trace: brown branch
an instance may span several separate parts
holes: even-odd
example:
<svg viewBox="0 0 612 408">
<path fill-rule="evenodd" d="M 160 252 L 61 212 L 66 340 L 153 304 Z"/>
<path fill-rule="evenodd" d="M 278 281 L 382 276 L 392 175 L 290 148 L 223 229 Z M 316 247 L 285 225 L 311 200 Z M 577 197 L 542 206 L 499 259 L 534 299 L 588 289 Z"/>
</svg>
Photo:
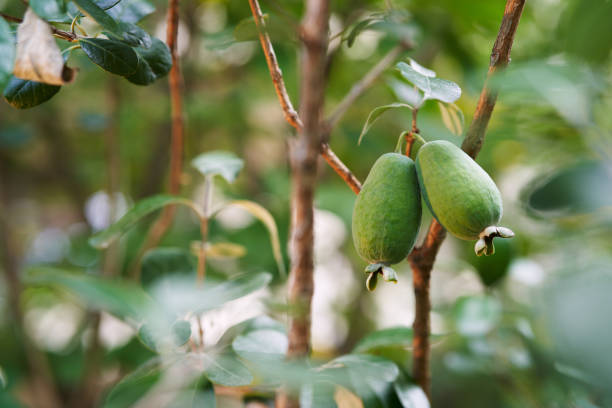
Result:
<svg viewBox="0 0 612 408">
<path fill-rule="evenodd" d="M 354 84 L 350 90 L 340 103 L 336 107 L 326 120 L 326 124 L 329 129 L 333 128 L 350 107 L 378 78 L 381 74 L 391 66 L 404 51 L 412 48 L 412 44 L 406 41 L 404 41 L 394 47 L 373 67 L 367 72 L 361 80 Z"/>
<path fill-rule="evenodd" d="M 325 97 L 325 70 L 328 39 L 329 0 L 308 0 L 301 28 L 302 47 L 300 115 L 303 121 L 303 126 L 300 130 L 297 139 L 290 145 L 290 159 L 292 171 L 292 219 L 290 245 L 291 255 L 291 268 L 289 288 L 289 303 L 298 306 L 304 312 L 290 318 L 289 341 L 287 356 L 291 358 L 306 358 L 310 351 L 310 331 L 311 321 L 310 312 L 314 286 L 313 282 L 314 262 L 314 230 L 314 196 L 317 173 L 317 160 L 322 140 L 322 127 L 321 114 Z M 292 393 L 280 392 L 277 403 L 280 408 L 300 406 Z"/>
<path fill-rule="evenodd" d="M 446 231 L 435 219 L 430 225 L 427 236 L 421 247 L 415 248 L 408 258 L 413 272 L 414 289 L 416 306 L 413 328 L 414 332 L 413 345 L 413 378 L 430 398 L 429 343 L 430 317 L 431 308 L 429 296 L 429 279 L 437 253 L 446 235 Z M 492 52 L 489 70 L 471 126 L 462 145 L 462 149 L 475 158 L 483 143 L 486 131 L 497 97 L 497 91 L 489 87 L 490 78 L 499 70 L 507 66 L 515 32 L 521 16 L 525 0 L 507 0 L 503 19 Z"/>
<path fill-rule="evenodd" d="M 71 42 L 78 41 L 78 36 L 74 33 L 58 29 L 54 25 L 50 25 L 53 34 L 57 37 L 65 40 Z M 23 21 L 21 18 L 8 15 L 4 13 L 0 13 L 0 16 L 6 20 L 6 21 L 20 23 Z"/>
<path fill-rule="evenodd" d="M 166 42 L 170 51 L 172 60 L 172 66 L 169 73 L 169 84 L 171 108 L 171 119 L 172 123 L 171 136 L 170 169 L 168 192 L 175 195 L 179 193 L 183 162 L 184 130 L 184 122 L 182 92 L 183 84 L 180 69 L 177 47 L 179 16 L 179 0 L 169 0 L 166 33 Z M 172 223 L 176 209 L 175 206 L 168 206 L 163 209 L 160 215 L 150 229 L 129 270 L 129 275 L 135 279 L 139 279 L 140 269 L 140 262 L 146 251 L 158 245 Z"/>
<path fill-rule="evenodd" d="M 257 0 L 249 0 L 250 7 L 258 29 L 259 37 L 264 54 L 279 101 L 286 120 L 289 124 L 299 131 L 302 127 L 302 121 L 293 106 L 290 99 L 285 86 L 281 70 L 278 64 L 272 43 L 266 29 L 261 9 Z M 335 154 L 327 143 L 322 140 L 321 145 L 321 155 L 327 162 L 349 186 L 356 194 L 361 190 L 361 184 L 348 168 Z"/>
</svg>

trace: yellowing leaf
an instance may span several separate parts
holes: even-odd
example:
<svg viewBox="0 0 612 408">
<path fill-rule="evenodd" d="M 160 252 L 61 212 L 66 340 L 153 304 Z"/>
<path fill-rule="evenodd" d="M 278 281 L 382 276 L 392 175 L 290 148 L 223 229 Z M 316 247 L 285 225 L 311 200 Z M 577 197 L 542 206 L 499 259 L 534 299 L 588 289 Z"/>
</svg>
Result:
<svg viewBox="0 0 612 408">
<path fill-rule="evenodd" d="M 462 111 L 454 104 L 446 104 L 438 101 L 438 105 L 441 113 L 442 120 L 444 124 L 450 132 L 459 137 L 463 132 L 464 119 Z"/>
<path fill-rule="evenodd" d="M 227 242 L 222 242 L 218 243 L 210 244 L 206 246 L 206 256 L 215 259 L 225 259 L 238 258 L 242 257 L 246 255 L 247 251 L 245 247 L 241 245 Z"/>
<path fill-rule="evenodd" d="M 336 386 L 334 394 L 334 399 L 339 408 L 363 408 L 364 406 L 362 400 L 356 395 L 347 389 L 341 386 Z"/>
</svg>

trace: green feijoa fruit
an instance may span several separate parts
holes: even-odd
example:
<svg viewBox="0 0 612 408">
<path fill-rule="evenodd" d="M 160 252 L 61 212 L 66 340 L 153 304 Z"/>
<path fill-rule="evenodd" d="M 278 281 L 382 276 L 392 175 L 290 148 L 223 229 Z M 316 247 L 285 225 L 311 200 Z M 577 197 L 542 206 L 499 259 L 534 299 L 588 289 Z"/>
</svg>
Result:
<svg viewBox="0 0 612 408">
<path fill-rule="evenodd" d="M 421 220 L 421 203 L 418 182 L 414 162 L 409 158 L 403 155 L 395 153 L 388 153 L 381 156 L 374 164 L 355 202 L 352 221 L 352 229 L 354 244 L 360 256 L 372 264 L 367 271 L 371 273 L 373 268 L 383 273 L 382 267 L 398 263 L 407 257 L 413 246 L 418 232 Z M 389 272 L 382 276 L 387 280 L 394 280 L 394 274 Z"/>
<path fill-rule="evenodd" d="M 442 226 L 458 238 L 466 240 L 478 240 L 475 246 L 476 255 L 490 255 L 494 253 L 493 238 L 498 237 L 508 238 L 515 235 L 510 229 L 497 226 L 502 216 L 502 202 L 499 190 L 488 174 L 467 154 L 450 142 L 440 140 L 427 143 L 420 148 L 416 162 L 419 184 L 425 201 L 434 216 Z"/>
</svg>

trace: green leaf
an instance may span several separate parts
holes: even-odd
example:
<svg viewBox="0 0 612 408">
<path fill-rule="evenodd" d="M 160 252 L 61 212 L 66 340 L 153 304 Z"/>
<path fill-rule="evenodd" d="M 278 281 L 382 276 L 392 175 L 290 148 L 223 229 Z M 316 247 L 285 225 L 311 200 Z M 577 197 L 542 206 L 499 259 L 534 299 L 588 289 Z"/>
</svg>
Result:
<svg viewBox="0 0 612 408">
<path fill-rule="evenodd" d="M 54 96 L 60 90 L 61 86 L 50 85 L 38 82 L 20 79 L 12 76 L 5 88 L 3 95 L 6 101 L 12 106 L 18 109 L 27 109 L 36 106 L 45 102 Z"/>
<path fill-rule="evenodd" d="M 480 296 L 464 297 L 458 300 L 453 309 L 454 320 L 458 332 L 464 336 L 469 337 L 483 336 L 495 328 L 501 317 L 502 307 L 498 299 L 489 296 Z"/>
<path fill-rule="evenodd" d="M 191 336 L 191 326 L 189 322 L 185 320 L 179 320 L 174 322 L 171 328 L 171 330 L 175 344 L 178 346 L 182 346 L 188 341 Z"/>
<path fill-rule="evenodd" d="M 329 382 L 317 382 L 313 383 L 304 384 L 300 390 L 299 403 L 300 408 L 336 408 L 339 406 L 334 399 L 335 387 L 333 383 Z"/>
<path fill-rule="evenodd" d="M 138 57 L 136 53 L 131 47 L 120 41 L 107 39 L 95 38 L 81 38 L 79 41 L 82 49 L 92 62 L 111 73 L 123 76 L 129 76 L 135 73 L 138 67 Z"/>
<path fill-rule="evenodd" d="M 98 5 L 91 0 L 72 0 L 83 13 L 87 16 L 91 18 L 99 24 L 105 29 L 112 32 L 117 33 L 119 30 L 118 26 L 115 20 L 108 14 Z"/>
<path fill-rule="evenodd" d="M 210 175 L 220 175 L 227 181 L 231 183 L 235 180 L 238 174 L 243 167 L 244 161 L 231 152 L 221 151 L 213 151 L 201 154 L 192 160 L 192 166 L 205 176 Z"/>
<path fill-rule="evenodd" d="M 445 104 L 439 101 L 438 104 L 443 122 L 447 129 L 456 136 L 460 136 L 463 132 L 464 122 L 464 117 L 462 111 L 454 104 Z"/>
<path fill-rule="evenodd" d="M 1 366 L 0 367 L 0 389 L 2 389 L 6 388 L 7 382 L 6 376 Z"/>
<path fill-rule="evenodd" d="M 182 248 L 165 247 L 161 247 L 150 250 L 143 256 L 141 264 L 141 272 L 140 276 L 141 284 L 145 287 L 149 286 L 161 277 L 170 275 L 191 276 L 195 277 L 195 272 L 196 268 L 193 258 L 188 251 Z"/>
<path fill-rule="evenodd" d="M 133 407 L 136 402 L 146 395 L 161 378 L 162 370 L 156 359 L 146 363 L 135 371 L 125 377 L 111 389 L 102 407 L 105 408 L 128 408 Z"/>
<path fill-rule="evenodd" d="M 155 8 L 152 4 L 145 0 L 123 0 L 108 10 L 108 14 L 116 20 L 118 21 L 135 24 L 155 11 Z"/>
<path fill-rule="evenodd" d="M 4 19 L 0 18 L 0 86 L 2 86 L 12 74 L 14 62 L 16 45 L 15 40 L 8 23 Z"/>
<path fill-rule="evenodd" d="M 277 225 L 273 217 L 267 209 L 257 203 L 247 200 L 237 200 L 229 203 L 228 205 L 238 206 L 249 212 L 252 215 L 260 220 L 268 230 L 274 256 L 280 276 L 284 279 L 287 275 L 284 262 L 282 255 Z"/>
<path fill-rule="evenodd" d="M 413 331 L 410 327 L 393 327 L 374 332 L 367 335 L 359 341 L 353 350 L 354 353 L 368 353 L 380 348 L 393 347 L 403 348 L 412 347 Z"/>
<path fill-rule="evenodd" d="M 118 280 L 110 280 L 95 276 L 69 272 L 61 269 L 48 267 L 31 267 L 25 277 L 25 282 L 30 285 L 41 286 L 52 286 L 62 288 L 67 290 L 79 298 L 82 302 L 95 309 L 104 310 L 121 318 L 130 317 L 138 320 L 155 310 L 151 300 L 143 290 L 135 284 Z"/>
<path fill-rule="evenodd" d="M 152 37 L 144 30 L 140 27 L 134 24 L 130 23 L 120 22 L 119 25 L 118 33 L 114 33 L 104 32 L 110 37 L 114 37 L 125 42 L 133 47 L 141 47 L 144 49 L 148 49 L 152 44 Z"/>
<path fill-rule="evenodd" d="M 242 335 L 236 337 L 232 343 L 233 350 L 241 357 L 247 360 L 264 361 L 271 359 L 276 360 L 280 360 L 284 359 L 288 346 L 288 339 L 285 333 L 271 329 L 258 330 L 250 331 Z"/>
<path fill-rule="evenodd" d="M 404 62 L 399 62 L 396 66 L 404 78 L 413 84 L 424 93 L 423 101 L 430 99 L 434 99 L 449 103 L 456 101 L 461 95 L 461 88 L 454 82 L 429 76 L 433 71 L 426 72 L 420 69 L 416 69 Z"/>
<path fill-rule="evenodd" d="M 217 407 L 213 384 L 207 379 L 205 375 L 203 375 L 195 381 L 187 390 L 180 392 L 176 399 L 173 400 L 168 406 L 168 408 L 213 408 Z"/>
<path fill-rule="evenodd" d="M 369 114 L 367 118 L 366 122 L 362 130 L 358 140 L 358 144 L 360 144 L 363 138 L 372 126 L 380 117 L 384 113 L 391 109 L 398 108 L 407 108 L 411 110 L 414 108 L 408 104 L 402 103 L 393 103 L 391 104 L 385 105 L 374 108 Z"/>
<path fill-rule="evenodd" d="M 67 13 L 67 9 L 64 0 L 30 0 L 29 5 L 38 16 L 48 21 L 56 22 L 60 22 L 64 21 L 68 18 Z"/>
<path fill-rule="evenodd" d="M 210 381 L 216 384 L 228 386 L 242 386 L 251 384 L 253 377 L 248 369 L 236 356 L 229 354 L 222 354 L 213 356 L 209 354 L 204 354 L 202 355 L 204 362 L 204 374 Z"/>
<path fill-rule="evenodd" d="M 365 379 L 375 379 L 387 382 L 392 382 L 399 376 L 399 368 L 392 362 L 383 358 L 366 354 L 348 354 L 332 360 L 323 366 L 329 371 L 341 369 L 346 370 L 355 376 Z"/>
<path fill-rule="evenodd" d="M 396 395 L 404 408 L 429 408 L 430 406 L 427 396 L 419 386 L 409 381 L 402 376 L 402 377 L 395 381 L 393 385 Z"/>
<path fill-rule="evenodd" d="M 138 56 L 138 67 L 135 73 L 127 77 L 127 80 L 138 85 L 147 85 L 164 76 L 170 71 L 172 64 L 172 60 L 170 52 L 166 44 L 157 38 L 153 38 L 151 46 L 148 48 L 139 47 L 134 49 Z"/>
<path fill-rule="evenodd" d="M 180 204 L 188 206 L 196 211 L 195 204 L 190 200 L 176 196 L 164 195 L 156 195 L 143 200 L 139 202 L 120 219 L 109 227 L 90 238 L 90 245 L 99 249 L 105 248 L 112 242 L 136 224 L 139 220 L 153 212 L 169 205 Z M 202 215 L 198 211 L 198 216 Z"/>
<path fill-rule="evenodd" d="M 382 21 L 382 18 L 378 17 L 370 17 L 356 23 L 349 32 L 345 39 L 349 48 L 353 45 L 358 35 L 362 32 L 368 29 L 374 23 Z"/>
</svg>

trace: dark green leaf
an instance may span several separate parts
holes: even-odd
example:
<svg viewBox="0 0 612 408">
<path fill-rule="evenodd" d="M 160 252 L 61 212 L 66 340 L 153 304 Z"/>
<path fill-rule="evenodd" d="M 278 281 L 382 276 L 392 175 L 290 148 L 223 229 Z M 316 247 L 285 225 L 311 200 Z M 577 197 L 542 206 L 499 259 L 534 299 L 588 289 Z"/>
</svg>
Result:
<svg viewBox="0 0 612 408">
<path fill-rule="evenodd" d="M 91 0 L 73 0 L 80 10 L 87 16 L 91 18 L 99 24 L 105 29 L 112 32 L 118 32 L 118 26 L 115 20 L 108 14 L 98 5 Z"/>
<path fill-rule="evenodd" d="M 90 60 L 102 68 L 114 74 L 125 76 L 132 75 L 138 69 L 138 56 L 132 48 L 121 41 L 97 38 L 82 38 L 79 42 L 83 50 Z"/>
<path fill-rule="evenodd" d="M 120 3 L 108 10 L 108 14 L 118 21 L 135 24 L 148 15 L 154 12 L 155 8 L 152 4 L 145 0 L 122 0 Z"/>
<path fill-rule="evenodd" d="M 143 200 L 139 202 L 120 219 L 115 223 L 105 230 L 93 236 L 89 241 L 91 245 L 97 248 L 104 248 L 137 223 L 141 219 L 151 213 L 168 205 L 181 204 L 192 207 L 193 203 L 189 200 L 180 197 L 167 195 L 157 195 Z"/>
<path fill-rule="evenodd" d="M 15 39 L 7 22 L 0 18 L 0 86 L 2 86 L 8 79 L 12 73 L 15 55 L 15 47 L 16 49 Z"/>
<path fill-rule="evenodd" d="M 95 0 L 96 5 L 102 9 L 104 10 L 108 10 L 116 5 L 122 1 L 123 0 Z"/>
<path fill-rule="evenodd" d="M 358 140 L 358 144 L 360 144 L 363 138 L 372 126 L 379 118 L 382 114 L 393 108 L 407 108 L 412 110 L 413 107 L 405 103 L 393 103 L 391 104 L 385 105 L 374 108 L 369 114 L 360 135 Z"/>
<path fill-rule="evenodd" d="M 67 13 L 67 9 L 64 0 L 30 0 L 29 5 L 38 16 L 48 21 L 57 21 L 61 22 L 66 20 L 68 18 Z"/>
<path fill-rule="evenodd" d="M 461 90 L 459 86 L 453 82 L 431 76 L 434 72 L 429 70 L 423 71 L 423 70 L 410 65 L 404 62 L 399 62 L 396 66 L 400 71 L 403 77 L 424 92 L 424 100 L 430 99 L 434 99 L 449 103 L 456 101 L 461 95 Z"/>
<path fill-rule="evenodd" d="M 153 361 L 147 363 L 130 374 L 125 377 L 111 389 L 103 405 L 103 408 L 128 408 L 133 407 L 135 403 L 148 393 L 159 380 L 162 374 L 160 365 Z"/>
<path fill-rule="evenodd" d="M 285 333 L 271 329 L 258 330 L 250 331 L 235 338 L 232 344 L 234 351 L 240 356 L 248 360 L 260 360 L 264 361 L 270 359 L 284 359 L 288 345 L 288 339 Z"/>
<path fill-rule="evenodd" d="M 411 346 L 413 335 L 412 329 L 408 327 L 394 327 L 381 330 L 368 334 L 360 341 L 358 343 L 353 350 L 354 353 L 367 353 L 382 347 L 396 347 L 405 348 Z"/>
<path fill-rule="evenodd" d="M 228 386 L 239 386 L 248 385 L 254 380 L 248 368 L 235 356 L 230 354 L 211 355 L 207 354 L 202 355 L 204 362 L 204 373 L 212 383 Z"/>
<path fill-rule="evenodd" d="M 81 301 L 93 308 L 107 311 L 122 318 L 130 317 L 138 320 L 155 310 L 151 300 L 142 289 L 132 283 L 105 279 L 95 276 L 68 272 L 60 269 L 48 267 L 33 267 L 28 272 L 25 281 L 28 285 L 45 286 L 53 286 L 65 289 L 77 296 Z"/>
<path fill-rule="evenodd" d="M 142 285 L 146 287 L 150 285 L 158 279 L 164 276 L 170 275 L 195 276 L 195 264 L 193 258 L 188 251 L 182 248 L 161 247 L 150 250 L 143 256 L 141 264 L 141 272 L 140 276 Z"/>
<path fill-rule="evenodd" d="M 164 76 L 170 71 L 172 64 L 172 60 L 170 52 L 166 44 L 157 38 L 153 38 L 152 45 L 148 48 L 143 48 L 139 47 L 134 49 L 139 56 L 138 67 L 135 73 L 127 77 L 128 81 L 140 85 L 147 85 Z"/>
<path fill-rule="evenodd" d="M 244 164 L 243 160 L 238 157 L 232 152 L 220 151 L 210 151 L 212 152 L 203 153 L 192 160 L 192 165 L 204 175 L 220 175 L 230 183 L 234 181 Z"/>
<path fill-rule="evenodd" d="M 119 22 L 119 29 L 117 34 L 111 33 L 106 32 L 107 35 L 112 36 L 127 43 L 128 44 L 133 47 L 140 47 L 146 49 L 152 46 L 152 37 L 144 30 L 140 27 L 131 23 Z"/>
<path fill-rule="evenodd" d="M 26 109 L 36 106 L 45 102 L 55 95 L 59 91 L 61 87 L 17 78 L 13 76 L 9 81 L 4 90 L 3 94 L 6 101 L 12 106 L 18 109 Z"/>
</svg>

